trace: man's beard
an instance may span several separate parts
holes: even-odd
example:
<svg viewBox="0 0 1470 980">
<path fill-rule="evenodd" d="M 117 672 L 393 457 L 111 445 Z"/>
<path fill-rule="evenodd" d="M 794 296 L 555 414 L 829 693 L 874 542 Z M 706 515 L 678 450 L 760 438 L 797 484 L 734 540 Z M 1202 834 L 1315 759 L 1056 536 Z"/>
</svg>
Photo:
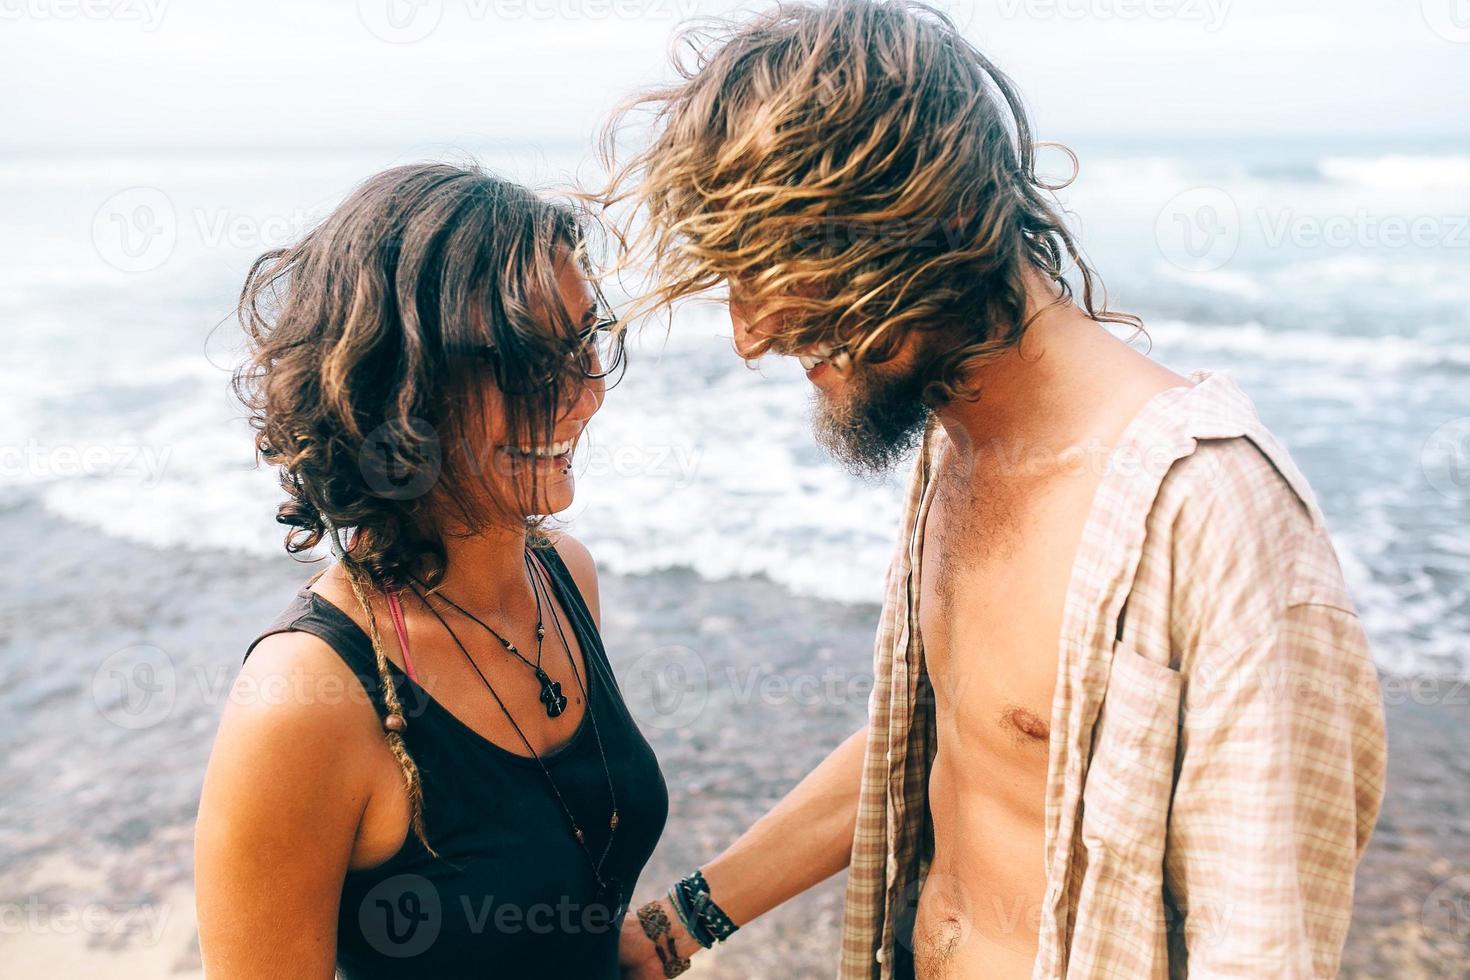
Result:
<svg viewBox="0 0 1470 980">
<path fill-rule="evenodd" d="M 920 367 L 911 366 L 902 374 L 887 375 L 879 368 L 855 366 L 843 394 L 836 399 L 817 392 L 813 409 L 813 426 L 817 441 L 847 469 L 860 476 L 880 476 L 891 470 L 918 445 L 933 413 L 923 398 L 925 384 Z"/>
</svg>

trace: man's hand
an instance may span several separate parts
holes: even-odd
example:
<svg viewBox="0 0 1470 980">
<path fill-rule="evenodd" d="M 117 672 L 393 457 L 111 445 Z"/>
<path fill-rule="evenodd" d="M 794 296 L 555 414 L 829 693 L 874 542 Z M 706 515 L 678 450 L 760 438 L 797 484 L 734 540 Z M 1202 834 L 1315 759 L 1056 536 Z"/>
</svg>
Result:
<svg viewBox="0 0 1470 980">
<path fill-rule="evenodd" d="M 868 729 L 865 725 L 836 749 L 788 795 L 721 855 L 701 868 L 714 900 L 736 925 L 745 925 L 792 897 L 837 873 L 848 864 L 854 837 Z M 666 972 L 658 951 L 667 949 L 665 935 L 657 948 L 644 931 L 635 908 L 626 917 L 621 930 L 619 958 L 623 980 L 663 980 Z M 677 954 L 686 959 L 703 949 L 684 927 L 666 896 L 656 902 L 667 918 Z"/>
</svg>

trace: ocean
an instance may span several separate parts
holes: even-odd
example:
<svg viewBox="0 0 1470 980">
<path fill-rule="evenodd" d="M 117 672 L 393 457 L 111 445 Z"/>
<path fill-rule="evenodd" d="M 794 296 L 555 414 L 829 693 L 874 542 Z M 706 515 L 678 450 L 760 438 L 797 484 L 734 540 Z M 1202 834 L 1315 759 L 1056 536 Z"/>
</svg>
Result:
<svg viewBox="0 0 1470 980">
<path fill-rule="evenodd" d="M 1304 469 L 1321 501 L 1383 670 L 1408 675 L 1470 672 L 1470 148 L 1462 142 L 1355 139 L 1332 141 L 1077 141 L 1079 177 L 1061 196 L 1115 306 L 1143 315 L 1155 357 L 1177 370 L 1230 370 Z M 280 552 L 272 476 L 254 467 L 248 434 L 226 385 L 240 352 L 231 307 L 250 258 L 306 229 L 365 175 L 395 163 L 473 155 L 500 173 L 543 187 L 558 184 L 583 165 L 578 147 L 501 147 L 223 151 L 215 153 L 16 154 L 0 158 L 0 207 L 10 230 L 0 243 L 0 317 L 7 343 L 0 365 L 0 502 L 26 501 L 110 537 L 170 548 L 222 548 L 265 555 Z M 723 308 L 709 303 L 681 309 L 670 330 L 647 328 L 634 340 L 632 369 L 595 420 L 578 457 L 579 491 L 569 525 L 614 573 L 689 568 L 707 580 L 763 575 L 798 594 L 851 602 L 876 600 L 889 553 L 902 477 L 869 482 L 846 475 L 815 446 L 807 424 L 807 385 L 794 361 L 772 357 L 752 371 L 731 355 Z M 1068 162 L 1055 151 L 1041 154 L 1047 174 L 1065 174 Z"/>
<path fill-rule="evenodd" d="M 14 976 L 200 977 L 192 908 L 192 829 L 205 760 L 242 651 L 310 572 L 282 557 L 274 475 L 256 466 L 244 417 L 227 386 L 241 350 L 231 308 L 251 258 L 302 233 L 363 177 L 395 163 L 473 155 L 500 173 L 540 186 L 559 184 L 583 164 L 578 146 L 0 153 L 0 541 L 0 705 L 7 788 L 0 821 L 0 955 Z M 1061 198 L 1116 307 L 1142 315 L 1153 355 L 1175 370 L 1229 370 L 1300 464 L 1319 496 L 1384 680 L 1391 753 L 1388 797 L 1361 870 L 1344 978 L 1470 976 L 1470 696 L 1470 147 L 1462 141 L 1344 140 L 1074 141 L 1081 172 Z M 845 474 L 815 445 L 807 423 L 809 385 L 794 361 L 770 357 L 753 370 L 732 355 L 724 309 L 701 303 L 635 335 L 630 371 L 594 420 L 577 456 L 578 496 L 566 523 L 600 561 L 604 637 L 632 709 L 658 754 L 671 790 L 671 823 L 640 885 L 638 902 L 726 845 L 864 720 L 881 577 L 892 546 L 903 475 L 868 482 Z M 840 876 L 745 929 L 689 975 L 716 980 L 830 977 L 841 907 Z M 1047 173 L 1065 174 L 1064 157 L 1046 152 Z"/>
</svg>

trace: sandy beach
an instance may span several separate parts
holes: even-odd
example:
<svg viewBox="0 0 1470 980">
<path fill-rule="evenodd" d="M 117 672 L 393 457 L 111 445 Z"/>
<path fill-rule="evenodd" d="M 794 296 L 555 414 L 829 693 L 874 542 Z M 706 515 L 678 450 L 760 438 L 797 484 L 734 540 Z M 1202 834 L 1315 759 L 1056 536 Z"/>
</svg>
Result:
<svg viewBox="0 0 1470 980">
<path fill-rule="evenodd" d="M 2 908 L 0 955 L 9 976 L 59 978 L 201 976 L 190 888 L 192 817 L 216 719 L 246 640 L 271 619 L 309 572 L 299 565 L 219 551 L 164 551 L 103 538 L 27 505 L 0 512 L 0 526 L 13 553 L 30 556 L 0 569 L 9 610 L 0 627 L 0 655 L 7 667 L 5 711 L 20 722 L 1 734 L 12 786 L 0 835 Z M 685 571 L 602 578 L 604 633 L 623 687 L 664 768 L 672 798 L 669 828 L 639 886 L 640 899 L 717 852 L 863 721 L 875 607 L 799 598 L 761 577 L 708 583 Z M 1355 917 L 1342 977 L 1470 977 L 1470 765 L 1462 750 L 1470 741 L 1470 690 L 1463 684 L 1385 678 L 1392 756 L 1388 802 L 1359 876 Z M 727 946 L 701 958 L 695 977 L 785 980 L 831 976 L 838 939 L 842 883 L 839 877 L 742 931 Z M 140 644 L 160 651 L 150 682 L 162 700 L 131 716 L 113 693 L 113 667 L 137 663 Z"/>
</svg>

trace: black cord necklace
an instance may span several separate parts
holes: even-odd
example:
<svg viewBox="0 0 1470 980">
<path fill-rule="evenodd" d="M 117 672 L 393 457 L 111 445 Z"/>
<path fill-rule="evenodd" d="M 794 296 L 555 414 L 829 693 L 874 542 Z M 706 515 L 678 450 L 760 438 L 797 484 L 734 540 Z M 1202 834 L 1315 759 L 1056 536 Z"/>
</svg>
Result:
<svg viewBox="0 0 1470 980">
<path fill-rule="evenodd" d="M 541 686 L 540 699 L 549 718 L 557 718 L 563 714 L 568 702 L 560 683 L 552 679 L 542 666 L 542 647 L 545 633 L 541 595 L 535 584 L 535 574 L 532 568 L 530 552 L 526 551 L 525 557 L 527 576 L 536 600 L 536 657 L 534 662 L 525 657 L 514 643 L 442 592 L 434 593 L 449 606 L 478 625 L 496 639 L 506 651 L 514 656 L 532 670 Z"/>
<path fill-rule="evenodd" d="M 415 582 L 412 587 L 415 595 L 446 631 L 497 704 L 531 757 L 537 764 L 566 818 L 573 836 L 587 861 L 596 884 L 595 902 L 606 906 L 619 919 L 624 913 L 621 881 L 613 876 L 603 877 L 602 868 L 610 852 L 620 821 L 615 789 L 592 703 L 553 606 L 552 618 L 582 696 L 598 749 L 611 803 L 611 812 L 608 823 L 609 834 L 600 856 L 594 860 L 586 842 L 586 835 L 572 812 L 545 763 L 515 719 L 508 707 L 478 665 L 456 633 Z M 537 593 L 538 609 L 546 586 L 536 569 L 531 569 L 533 590 Z M 495 631 L 485 626 L 490 633 L 505 642 Z M 538 641 L 543 631 L 538 621 Z M 441 595 L 449 605 L 454 606 L 451 601 Z M 479 622 L 472 616 L 460 609 L 462 613 Z M 538 642 L 538 663 L 540 655 Z"/>
<path fill-rule="evenodd" d="M 546 569 L 540 561 L 534 561 L 531 566 L 533 585 L 553 611 L 552 620 L 587 712 L 607 782 L 611 809 L 609 821 L 609 836 L 595 869 L 598 879 L 598 900 L 614 910 L 619 918 L 624 914 L 621 882 L 615 877 L 601 878 L 601 867 L 611 849 L 615 835 L 620 823 L 620 812 L 600 729 L 589 692 L 570 650 L 570 645 L 563 630 L 550 593 L 552 587 Z"/>
</svg>

